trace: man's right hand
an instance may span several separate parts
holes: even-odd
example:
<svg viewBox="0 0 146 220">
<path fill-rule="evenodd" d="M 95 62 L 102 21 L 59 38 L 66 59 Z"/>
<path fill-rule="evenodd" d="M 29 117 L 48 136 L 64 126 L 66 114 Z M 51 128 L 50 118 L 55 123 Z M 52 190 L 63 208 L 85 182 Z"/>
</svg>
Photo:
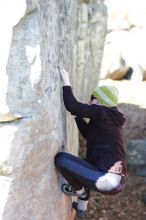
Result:
<svg viewBox="0 0 146 220">
<path fill-rule="evenodd" d="M 63 79 L 64 86 L 70 86 L 69 73 L 64 69 L 60 69 L 60 67 L 58 67 L 59 71 L 61 75 L 62 81 Z"/>
</svg>

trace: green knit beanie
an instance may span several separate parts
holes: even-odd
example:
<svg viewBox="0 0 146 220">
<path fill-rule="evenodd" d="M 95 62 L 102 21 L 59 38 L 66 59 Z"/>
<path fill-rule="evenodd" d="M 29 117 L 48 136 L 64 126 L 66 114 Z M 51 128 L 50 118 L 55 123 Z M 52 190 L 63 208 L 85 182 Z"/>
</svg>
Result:
<svg viewBox="0 0 146 220">
<path fill-rule="evenodd" d="M 108 107 L 110 107 L 117 106 L 118 102 L 119 94 L 117 88 L 113 86 L 109 85 L 103 85 L 101 86 L 97 86 L 94 90 L 92 94 L 100 103 Z"/>
</svg>

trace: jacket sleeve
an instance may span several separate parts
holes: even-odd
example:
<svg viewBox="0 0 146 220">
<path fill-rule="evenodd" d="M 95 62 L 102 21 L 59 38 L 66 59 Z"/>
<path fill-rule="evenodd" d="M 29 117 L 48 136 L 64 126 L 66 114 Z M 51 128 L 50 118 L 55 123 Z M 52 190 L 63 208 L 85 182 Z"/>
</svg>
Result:
<svg viewBox="0 0 146 220">
<path fill-rule="evenodd" d="M 87 123 L 84 119 L 79 117 L 75 117 L 75 119 L 77 126 L 79 130 L 79 131 L 84 138 L 87 138 Z"/>
<path fill-rule="evenodd" d="M 72 92 L 72 90 L 71 86 L 64 86 L 63 89 L 63 98 L 65 106 L 67 110 L 68 111 L 73 115 L 83 118 L 89 118 L 94 119 L 98 117 L 99 117 L 100 109 L 100 107 L 96 105 L 93 104 L 93 105 L 84 104 L 77 101 Z"/>
</svg>

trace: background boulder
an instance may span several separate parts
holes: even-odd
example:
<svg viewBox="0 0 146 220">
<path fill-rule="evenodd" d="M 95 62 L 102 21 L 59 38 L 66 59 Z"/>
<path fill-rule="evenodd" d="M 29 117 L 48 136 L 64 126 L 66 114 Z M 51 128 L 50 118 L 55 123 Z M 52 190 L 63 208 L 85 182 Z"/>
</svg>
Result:
<svg viewBox="0 0 146 220">
<path fill-rule="evenodd" d="M 86 100 L 90 98 L 90 95 L 97 84 L 99 80 L 99 75 L 101 66 L 101 62 L 103 54 L 103 48 L 106 34 L 107 30 L 107 11 L 106 7 L 102 2 L 104 1 L 96 0 L 91 0 L 87 1 L 85 0 L 80 2 L 82 3 L 79 5 L 78 26 L 78 35 L 77 52 L 78 50 L 77 57 L 77 75 L 75 83 L 77 86 L 76 94 L 79 99 L 83 101 L 88 101 Z"/>
<path fill-rule="evenodd" d="M 146 167 L 146 140 L 133 140 L 135 141 L 130 141 L 128 145 L 127 146 L 126 151 L 128 164 L 130 169 L 134 170 L 136 169 L 140 169 L 144 167 Z"/>
<path fill-rule="evenodd" d="M 136 1 L 128 0 L 118 0 L 120 1 L 112 0 L 106 0 L 105 3 L 107 7 L 108 11 L 108 33 L 106 37 L 105 45 L 104 50 L 104 54 L 101 71 L 101 78 L 107 77 L 115 71 L 117 71 L 126 67 L 130 67 L 133 69 L 133 73 L 130 80 L 136 81 L 140 81 L 145 80 L 145 75 L 146 67 L 145 60 L 146 46 L 145 42 L 146 34 L 146 5 L 144 0 L 134 0 Z"/>
</svg>

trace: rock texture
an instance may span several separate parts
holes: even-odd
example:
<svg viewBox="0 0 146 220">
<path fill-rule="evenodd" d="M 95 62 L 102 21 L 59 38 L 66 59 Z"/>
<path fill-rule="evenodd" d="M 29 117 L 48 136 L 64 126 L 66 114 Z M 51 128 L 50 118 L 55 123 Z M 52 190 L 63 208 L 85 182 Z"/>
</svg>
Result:
<svg viewBox="0 0 146 220">
<path fill-rule="evenodd" d="M 103 53 L 103 48 L 106 34 L 107 30 L 107 10 L 105 5 L 104 5 L 102 0 L 93 0 L 85 1 L 87 0 L 82 0 L 79 6 L 78 27 L 78 41 L 77 48 L 78 46 L 77 63 L 77 79 L 75 84 L 77 85 L 77 96 L 81 99 L 79 100 L 84 100 L 84 101 L 90 98 L 90 95 L 94 88 L 97 84 L 98 83 L 101 64 L 102 57 Z"/>
<path fill-rule="evenodd" d="M 108 32 L 105 43 L 104 54 L 102 66 L 101 71 L 101 76 L 102 78 L 106 77 L 113 72 L 122 68 L 128 67 L 132 67 L 134 71 L 131 78 L 134 81 L 138 81 L 145 80 L 146 65 L 145 58 L 146 45 L 145 41 L 146 35 L 146 2 L 143 0 L 134 0 L 136 1 L 128 0 L 118 0 L 120 1 L 112 0 L 106 0 L 105 3 L 107 7 L 109 16 L 108 21 Z"/>
<path fill-rule="evenodd" d="M 129 142 L 126 149 L 127 160 L 128 162 L 129 168 L 133 170 L 143 168 L 141 167 L 146 167 L 146 141 L 144 140 L 136 140 Z"/>
<path fill-rule="evenodd" d="M 62 64 L 71 71 L 75 65 L 76 58 L 74 53 L 75 47 L 73 47 L 76 41 L 76 20 L 77 6 L 77 2 L 61 1 L 57 3 L 50 1 L 20 1 L 15 1 L 15 7 L 8 20 L 7 28 L 9 32 L 7 41 L 0 42 L 4 48 L 7 46 L 7 56 L 2 63 L 1 77 L 0 82 L 5 84 L 1 88 L 1 114 L 0 137 L 1 147 L 0 158 L 1 170 L 0 187 L 3 197 L 1 204 L 1 218 L 5 220 L 27 219 L 51 219 L 55 220 L 62 219 L 68 219 L 71 214 L 71 200 L 63 195 L 60 190 L 60 177 L 54 166 L 54 157 L 57 152 L 62 150 L 62 143 L 66 146 L 66 150 L 76 153 L 78 144 L 77 132 L 73 123 L 65 117 L 65 110 L 62 105 L 60 76 L 57 68 L 58 64 Z M 5 11 L 4 16 L 11 8 L 9 2 L 3 1 Z M 67 126 L 69 127 L 68 132 L 72 137 L 65 138 Z M 53 210 L 58 207 L 56 211 Z"/>
<path fill-rule="evenodd" d="M 77 155 L 78 147 L 78 133 L 74 122 L 70 115 L 65 110 L 62 100 L 62 84 L 58 69 L 58 65 L 65 68 L 69 71 L 71 80 L 75 91 L 83 92 L 91 90 L 91 85 L 88 81 L 89 75 L 82 76 L 78 81 L 79 71 L 78 67 L 82 65 L 83 69 L 87 72 L 88 68 L 83 67 L 88 62 L 92 78 L 91 82 L 97 83 L 104 39 L 106 31 L 106 20 L 105 7 L 102 1 L 92 1 L 87 4 L 73 0 L 58 1 L 44 0 L 15 0 L 11 2 L 7 0 L 0 1 L 0 25 L 3 29 L 0 44 L 0 60 L 1 58 L 0 70 L 0 112 L 0 196 L 0 218 L 4 220 L 36 220 L 43 219 L 47 220 L 51 219 L 56 220 L 71 220 L 73 216 L 71 209 L 71 199 L 63 194 L 60 190 L 61 177 L 54 167 L 54 157 L 57 152 L 64 150 Z M 88 47 L 82 51 L 79 46 L 77 33 L 78 21 L 78 10 L 84 5 L 87 11 L 87 18 L 90 14 L 90 20 L 86 21 L 86 30 L 84 31 L 89 33 L 86 40 Z M 89 55 L 85 62 L 80 65 L 79 54 L 83 56 L 85 52 Z M 77 87 L 85 83 L 85 91 Z M 94 14 L 94 5 L 96 9 Z M 82 3 L 79 7 L 78 3 Z M 5 20 L 5 27 L 3 22 Z M 93 36 L 92 40 L 89 39 Z"/>
</svg>

